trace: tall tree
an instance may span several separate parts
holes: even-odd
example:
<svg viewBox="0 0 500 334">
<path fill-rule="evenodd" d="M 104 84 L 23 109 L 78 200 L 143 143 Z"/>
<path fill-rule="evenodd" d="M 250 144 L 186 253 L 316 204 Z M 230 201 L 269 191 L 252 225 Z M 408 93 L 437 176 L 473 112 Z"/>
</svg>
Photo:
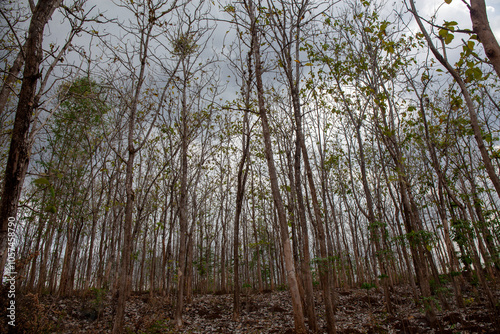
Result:
<svg viewBox="0 0 500 334">
<path fill-rule="evenodd" d="M 253 77 L 252 64 L 252 55 L 249 51 L 247 58 L 247 69 L 248 73 L 242 84 L 242 96 L 244 100 L 244 110 L 242 134 L 242 155 L 238 166 L 237 177 L 236 206 L 234 226 L 234 242 L 233 246 L 234 266 L 234 283 L 233 318 L 238 322 L 240 318 L 240 297 L 239 264 L 239 241 L 241 212 L 243 207 L 243 202 L 246 182 L 248 177 L 248 174 L 250 143 L 249 111 L 251 107 L 251 93 Z"/>
<path fill-rule="evenodd" d="M 217 81 L 215 71 L 209 69 L 214 60 L 210 57 L 206 59 L 201 58 L 213 30 L 199 19 L 205 15 L 207 8 L 203 2 L 178 11 L 178 19 L 177 28 L 171 38 L 173 53 L 179 61 L 179 75 L 173 83 L 178 93 L 177 101 L 180 110 L 177 123 L 180 140 L 179 200 L 179 245 L 177 271 L 177 297 L 174 318 L 176 328 L 182 328 L 183 324 L 182 314 L 185 294 L 190 298 L 192 292 L 186 290 L 192 277 L 192 263 L 189 258 L 194 254 L 188 249 L 193 247 L 193 234 L 195 223 L 194 221 L 189 229 L 189 200 L 191 189 L 196 193 L 197 181 L 201 176 L 201 169 L 208 153 L 205 146 L 210 137 L 203 127 L 212 118 L 213 108 L 213 98 L 217 93 Z M 191 156 L 190 149 L 192 142 L 201 134 L 203 138 L 200 143 L 201 157 L 194 174 L 194 179 L 190 181 L 189 161 Z M 196 203 L 193 199 L 191 208 L 196 217 Z"/>
<path fill-rule="evenodd" d="M 277 212 L 286 270 L 286 274 L 292 299 L 295 329 L 297 333 L 305 333 L 304 313 L 300 296 L 295 266 L 293 262 L 292 252 L 288 232 L 288 226 L 283 201 L 280 192 L 277 173 L 274 158 L 267 110 L 264 93 L 262 60 L 261 55 L 261 47 L 262 31 L 257 19 L 259 13 L 260 7 L 256 8 L 252 0 L 248 0 L 243 2 L 245 11 L 249 19 L 249 33 L 250 33 L 254 65 L 259 113 L 260 117 L 265 148 L 265 154 L 267 162 L 272 193 L 275 206 Z"/>
<path fill-rule="evenodd" d="M 459 86 L 463 97 L 464 97 L 470 118 L 471 127 L 479 150 L 481 154 L 482 160 L 489 177 L 499 197 L 500 195 L 500 178 L 495 170 L 493 163 L 487 148 L 484 142 L 481 126 L 480 126 L 476 109 L 474 105 L 473 99 L 465 82 L 458 72 L 449 62 L 445 55 L 441 54 L 434 44 L 419 15 L 415 6 L 414 0 L 409 0 L 410 10 L 416 20 L 420 30 L 426 40 L 427 44 L 434 56 L 450 74 Z M 491 43 L 491 37 L 484 35 L 485 43 Z M 492 49 L 487 46 L 485 46 L 492 57 Z M 450 41 L 444 41 L 448 43 Z"/>
<path fill-rule="evenodd" d="M 28 35 L 25 44 L 25 64 L 23 74 L 23 79 L 19 96 L 14 125 L 7 163 L 5 172 L 0 207 L 0 273 L 3 273 L 7 254 L 7 233 L 9 218 L 16 218 L 19 199 L 29 164 L 31 147 L 30 136 L 30 130 L 35 110 L 38 106 L 39 101 L 35 99 L 36 95 L 36 87 L 40 76 L 39 69 L 43 56 L 42 46 L 44 29 L 56 8 L 60 6 L 62 0 L 39 0 L 33 10 L 29 26 Z"/>
<path fill-rule="evenodd" d="M 126 167 L 125 186 L 126 198 L 121 261 L 119 273 L 119 282 L 116 299 L 116 310 L 113 327 L 113 333 L 117 334 L 123 332 L 125 306 L 131 288 L 132 274 L 132 229 L 135 194 L 133 189 L 134 175 L 134 162 L 136 154 L 145 144 L 150 134 L 154 124 L 165 100 L 166 93 L 174 76 L 175 71 L 171 73 L 162 91 L 157 105 L 153 110 L 153 121 L 143 138 L 136 139 L 136 130 L 139 112 L 147 113 L 152 110 L 139 110 L 141 100 L 143 96 L 143 88 L 148 72 L 148 60 L 152 41 L 157 36 L 153 29 L 163 24 L 162 20 L 178 6 L 176 1 L 161 0 L 155 2 L 149 1 L 144 5 L 137 3 L 121 3 L 125 8 L 135 15 L 136 23 L 132 30 L 124 26 L 126 32 L 131 30 L 139 45 L 137 54 L 139 65 L 137 72 L 134 64 L 126 64 L 126 59 L 132 55 L 125 54 L 122 60 L 131 70 L 130 75 L 133 81 L 130 94 L 130 100 L 126 99 L 125 110 L 127 117 L 127 158 L 121 158 L 125 161 Z"/>
<path fill-rule="evenodd" d="M 317 195 L 316 187 L 304 137 L 300 96 L 301 66 L 299 57 L 300 53 L 303 30 L 313 18 L 306 18 L 307 13 L 315 9 L 310 1 L 294 2 L 289 3 L 284 1 L 277 3 L 268 2 L 273 33 L 273 41 L 269 41 L 272 46 L 274 41 L 278 46 L 275 50 L 281 65 L 292 102 L 295 125 L 296 144 L 295 183 L 298 202 L 299 216 L 303 231 L 308 231 L 302 227 L 305 223 L 303 211 L 300 163 L 301 157 L 304 163 L 307 181 L 309 186 L 314 213 L 313 225 L 316 230 L 320 249 L 319 274 L 323 291 L 323 299 L 325 303 L 328 333 L 336 333 L 333 305 L 331 298 L 332 294 L 330 283 L 325 229 Z M 313 307 L 311 278 L 305 276 L 308 307 L 306 309 L 312 328 L 315 328 L 316 321 Z M 303 238 L 309 238 L 305 232 Z M 303 252 L 310 252 L 307 248 Z M 306 276 L 311 273 L 306 271 Z"/>
</svg>

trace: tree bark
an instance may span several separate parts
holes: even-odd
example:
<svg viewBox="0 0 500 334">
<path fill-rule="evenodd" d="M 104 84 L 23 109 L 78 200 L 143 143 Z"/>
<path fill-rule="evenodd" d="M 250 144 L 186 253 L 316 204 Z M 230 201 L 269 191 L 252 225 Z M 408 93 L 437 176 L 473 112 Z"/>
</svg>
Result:
<svg viewBox="0 0 500 334">
<path fill-rule="evenodd" d="M 295 329 L 296 333 L 306 333 L 304 320 L 304 316 L 292 254 L 284 205 L 281 197 L 273 154 L 270 131 L 264 97 L 264 92 L 262 78 L 262 67 L 260 51 L 260 42 L 258 36 L 257 24 L 254 12 L 253 3 L 250 1 L 246 2 L 251 25 L 250 32 L 252 39 L 256 81 L 259 112 L 262 128 L 265 147 L 265 154 L 267 162 L 273 198 L 275 206 L 278 212 L 278 217 L 280 228 L 285 263 L 289 287 L 291 295 L 293 308 Z"/>
<path fill-rule="evenodd" d="M 234 262 L 234 278 L 233 311 L 233 319 L 238 322 L 240 318 L 240 293 L 239 270 L 239 233 L 240 217 L 242 209 L 245 186 L 248 174 L 248 165 L 245 171 L 245 165 L 249 151 L 249 135 L 245 136 L 243 132 L 243 153 L 238 166 L 237 183 L 237 189 L 236 208 L 234 226 L 234 242 L 233 246 Z M 246 112 L 245 114 L 245 119 L 244 123 L 246 124 L 248 120 Z M 243 129 L 244 132 L 247 127 L 245 125 Z"/>
<path fill-rule="evenodd" d="M 297 203 L 297 208 L 298 218 L 301 234 L 302 232 L 302 254 L 303 256 L 301 269 L 303 274 L 303 279 L 305 294 L 304 298 L 305 302 L 306 313 L 308 318 L 308 325 L 313 332 L 317 332 L 318 328 L 314 306 L 314 293 L 311 270 L 310 267 L 309 232 L 307 226 L 304 202 L 301 184 L 301 173 L 300 171 L 301 149 L 297 138 L 296 140 L 295 154 L 294 161 L 294 177 L 295 195 Z"/>
<path fill-rule="evenodd" d="M 181 161 L 180 192 L 179 209 L 180 239 L 179 254 L 177 274 L 177 300 L 174 321 L 177 329 L 183 327 L 182 312 L 184 298 L 185 276 L 186 268 L 187 246 L 187 232 L 188 224 L 187 209 L 188 199 L 187 188 L 188 184 L 187 180 L 188 176 L 188 131 L 187 118 L 188 114 L 186 96 L 187 83 L 183 84 L 182 99 L 182 104 L 181 115 L 182 119 L 181 138 Z"/>
<path fill-rule="evenodd" d="M 132 234 L 133 214 L 135 198 L 135 194 L 133 190 L 134 166 L 135 157 L 141 146 L 135 148 L 134 139 L 134 132 L 137 120 L 137 111 L 144 81 L 147 62 L 149 42 L 151 37 L 151 32 L 153 28 L 154 19 L 150 22 L 149 26 L 140 32 L 140 57 L 141 63 L 133 97 L 130 105 L 128 125 L 127 145 L 128 158 L 126 164 L 126 173 L 125 184 L 126 198 L 123 241 L 120 270 L 119 273 L 119 284 L 117 292 L 117 300 L 116 311 L 112 334 L 120 334 L 123 330 L 125 306 L 131 286 L 132 280 L 132 257 L 133 241 Z"/>
<path fill-rule="evenodd" d="M 18 75 L 19 74 L 24 63 L 23 50 L 20 50 L 17 55 L 17 56 L 9 70 L 7 77 L 4 82 L 0 91 L 0 120 L 4 121 L 4 110 L 6 106 L 8 99 L 10 95 L 13 90 L 12 85 L 15 81 Z"/>
<path fill-rule="evenodd" d="M 485 0 L 471 0 L 470 5 L 470 14 L 473 30 L 477 35 L 484 48 L 486 55 L 492 64 L 497 75 L 500 79 L 500 46 L 490 27 L 487 14 Z"/>
<path fill-rule="evenodd" d="M 0 276 L 2 276 L 7 256 L 7 243 L 8 221 L 9 217 L 15 218 L 17 214 L 18 203 L 25 177 L 29 164 L 31 148 L 30 137 L 30 129 L 33 119 L 34 111 L 37 107 L 35 99 L 37 82 L 41 75 L 39 68 L 43 56 L 42 45 L 44 28 L 55 10 L 60 4 L 62 0 L 39 0 L 35 8 L 30 22 L 26 44 L 26 58 L 21 89 L 18 102 L 7 163 L 5 171 L 0 208 Z"/>
</svg>

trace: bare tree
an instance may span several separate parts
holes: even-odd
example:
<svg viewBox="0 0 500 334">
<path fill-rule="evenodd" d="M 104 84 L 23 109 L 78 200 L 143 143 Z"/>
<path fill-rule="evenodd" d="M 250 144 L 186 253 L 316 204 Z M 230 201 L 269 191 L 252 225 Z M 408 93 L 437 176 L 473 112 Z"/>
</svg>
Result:
<svg viewBox="0 0 500 334">
<path fill-rule="evenodd" d="M 126 199 L 121 260 L 116 301 L 116 307 L 113 328 L 113 333 L 122 333 L 125 307 L 131 287 L 132 273 L 132 228 L 135 194 L 133 189 L 134 171 L 134 162 L 136 154 L 145 144 L 152 130 L 156 120 L 165 100 L 167 90 L 174 77 L 175 70 L 170 75 L 159 96 L 159 101 L 153 110 L 146 110 L 142 112 L 152 111 L 153 119 L 143 138 L 136 139 L 136 130 L 140 105 L 143 94 L 144 85 L 148 72 L 148 59 L 157 33 L 154 29 L 161 26 L 165 16 L 178 7 L 177 1 L 149 1 L 145 4 L 122 3 L 121 6 L 133 13 L 136 19 L 135 26 L 129 27 L 123 26 L 124 30 L 130 32 L 136 39 L 139 46 L 136 54 L 139 62 L 139 66 L 136 72 L 136 64 L 128 63 L 129 58 L 133 60 L 134 55 L 125 54 L 123 58 L 115 52 L 115 57 L 128 68 L 133 82 L 129 96 L 124 95 L 125 109 L 127 116 L 127 158 L 121 158 L 126 164 L 126 172 L 125 183 Z M 114 51 L 114 47 L 110 46 L 110 50 Z"/>
<path fill-rule="evenodd" d="M 259 15 L 259 9 L 255 7 L 254 3 L 250 0 L 243 3 L 250 22 L 249 32 L 252 40 L 251 44 L 253 48 L 252 52 L 253 56 L 256 82 L 258 105 L 265 147 L 265 151 L 274 203 L 277 211 L 283 249 L 283 256 L 285 260 L 286 274 L 292 299 L 295 329 L 297 333 L 302 333 L 306 332 L 304 321 L 304 314 L 297 279 L 295 266 L 293 262 L 292 252 L 289 238 L 287 221 L 283 203 L 279 188 L 278 179 L 273 153 L 270 131 L 264 92 L 262 76 L 263 74 L 261 52 L 260 48 L 261 42 L 261 32 L 257 20 L 257 15 Z"/>
<path fill-rule="evenodd" d="M 192 254 L 194 222 L 189 230 L 189 198 L 190 190 L 189 173 L 190 145 L 200 132 L 203 124 L 209 120 L 213 110 L 211 104 L 205 105 L 205 101 L 207 90 L 215 94 L 218 90 L 211 85 L 217 82 L 215 74 L 208 67 L 215 61 L 210 57 L 203 60 L 201 58 L 212 32 L 211 28 L 202 21 L 203 17 L 207 15 L 205 5 L 202 3 L 179 10 L 177 28 L 171 36 L 171 41 L 173 48 L 173 53 L 179 61 L 179 75 L 173 83 L 178 92 L 178 102 L 180 111 L 177 124 L 180 137 L 180 168 L 179 175 L 180 179 L 179 196 L 179 247 L 177 271 L 177 297 L 174 321 L 177 328 L 182 328 L 183 324 L 182 315 L 185 295 L 191 296 L 191 291 L 185 291 L 191 279 L 191 273 L 188 273 L 188 268 L 192 268 L 189 258 Z M 195 180 L 201 176 L 198 172 L 203 164 L 200 160 Z M 206 152 L 202 148 L 203 156 Z"/>
</svg>

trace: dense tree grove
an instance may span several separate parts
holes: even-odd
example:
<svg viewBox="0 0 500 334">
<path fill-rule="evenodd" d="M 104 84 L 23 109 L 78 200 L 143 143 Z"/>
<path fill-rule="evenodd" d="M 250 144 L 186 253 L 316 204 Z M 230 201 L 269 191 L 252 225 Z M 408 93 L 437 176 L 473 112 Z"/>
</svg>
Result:
<svg viewBox="0 0 500 334">
<path fill-rule="evenodd" d="M 125 304 L 133 290 L 163 297 L 175 306 L 175 326 L 183 328 L 183 305 L 190 303 L 195 293 L 233 293 L 235 321 L 239 319 L 241 289 L 264 290 L 288 289 L 291 295 L 296 333 L 318 332 L 313 290 L 320 289 L 328 333 L 336 333 L 336 290 L 375 285 L 383 291 L 386 311 L 393 315 L 394 286 L 406 284 L 431 325 L 437 326 L 437 310 L 464 306 L 463 289 L 465 281 L 480 290 L 493 317 L 499 316 L 499 301 L 495 298 L 500 270 L 500 56 L 498 44 L 488 25 L 484 0 L 469 0 L 470 21 L 458 22 L 423 16 L 412 0 L 390 3 L 377 1 L 263 0 L 222 1 L 147 0 L 143 1 L 119 0 L 103 5 L 84 0 L 70 1 L 42 0 L 25 2 L 1 1 L 2 30 L 1 53 L 3 82 L 0 94 L 0 155 L 2 177 L 0 243 L 1 271 L 8 275 L 7 250 L 14 241 L 18 290 L 64 297 L 93 288 L 114 295 L 115 315 L 112 333 L 123 333 Z M 15 240 L 7 239 L 10 217 L 15 217 Z M 452 0 L 445 0 L 439 10 L 445 10 Z"/>
</svg>

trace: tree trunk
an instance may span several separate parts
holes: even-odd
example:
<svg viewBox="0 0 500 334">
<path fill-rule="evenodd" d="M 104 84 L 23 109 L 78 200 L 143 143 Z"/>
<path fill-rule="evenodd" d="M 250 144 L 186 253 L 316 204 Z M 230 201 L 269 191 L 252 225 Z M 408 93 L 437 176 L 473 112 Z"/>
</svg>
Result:
<svg viewBox="0 0 500 334">
<path fill-rule="evenodd" d="M 113 327 L 113 334 L 119 334 L 123 332 L 125 305 L 128 298 L 129 284 L 131 284 L 132 272 L 131 274 L 132 246 L 132 234 L 131 232 L 133 220 L 133 211 L 135 196 L 132 188 L 133 184 L 133 165 L 136 151 L 133 147 L 133 135 L 135 112 L 130 116 L 129 125 L 129 157 L 126 166 L 126 174 L 125 185 L 127 200 L 125 210 L 124 229 L 121 262 L 119 274 L 119 284 L 116 299 L 117 301 L 115 317 Z"/>
<path fill-rule="evenodd" d="M 55 222 L 56 216 L 55 214 L 51 214 L 49 219 L 47 229 L 51 232 L 45 232 L 49 234 L 48 235 L 45 240 L 45 245 L 43 249 L 43 255 L 41 260 L 38 280 L 37 287 L 36 291 L 39 293 L 43 293 L 44 291 L 47 272 L 48 258 L 50 253 L 49 251 L 52 246 L 52 242 L 54 234 L 56 228 L 53 226 Z"/>
<path fill-rule="evenodd" d="M 300 102 L 298 99 L 299 93 L 294 86 L 292 89 L 292 96 L 296 126 L 296 131 L 297 141 L 301 148 L 305 168 L 313 206 L 314 216 L 313 223 L 317 233 L 320 249 L 320 253 L 319 274 L 323 290 L 323 297 L 325 304 L 328 333 L 336 333 L 334 311 L 331 296 L 332 294 L 330 284 L 328 255 L 326 245 L 326 235 L 324 229 L 316 191 L 306 145 L 303 136 L 300 109 Z"/>
<path fill-rule="evenodd" d="M 117 301 L 116 310 L 112 334 L 120 334 L 123 330 L 125 305 L 128 298 L 128 294 L 131 289 L 132 277 L 132 257 L 133 241 L 132 234 L 133 214 L 135 198 L 135 194 L 133 190 L 134 166 L 135 157 L 140 147 L 135 147 L 134 140 L 135 142 L 134 133 L 137 120 L 137 111 L 144 81 L 148 54 L 148 47 L 151 36 L 151 32 L 153 28 L 152 21 L 150 20 L 146 30 L 141 31 L 140 40 L 142 54 L 140 54 L 141 65 L 139 71 L 133 97 L 130 106 L 128 123 L 127 146 L 128 158 L 126 164 L 126 171 L 125 184 L 126 198 L 123 241 L 122 250 L 120 271 L 119 272 L 119 284 L 117 292 Z"/>
<path fill-rule="evenodd" d="M 37 82 L 41 75 L 39 68 L 43 56 L 42 45 L 44 28 L 54 11 L 60 4 L 62 0 L 39 0 L 33 12 L 28 31 L 28 37 L 26 41 L 25 64 L 22 83 L 18 103 L 4 178 L 0 208 L 0 276 L 2 276 L 7 257 L 7 237 L 9 217 L 16 218 L 19 199 L 30 160 L 31 145 L 30 140 L 30 128 L 38 101 L 35 100 Z"/>
<path fill-rule="evenodd" d="M 234 226 L 234 242 L 233 246 L 234 268 L 233 320 L 238 321 L 240 320 L 240 298 L 239 265 L 239 243 L 240 217 L 242 209 L 245 186 L 248 174 L 248 163 L 245 171 L 245 165 L 249 154 L 250 142 L 250 133 L 246 134 L 245 131 L 249 131 L 248 118 L 248 112 L 245 110 L 243 123 L 242 144 L 242 149 L 243 153 L 238 166 L 237 179 L 237 187 L 236 208 Z M 246 84 L 242 89 L 245 97 L 245 105 L 249 108 L 250 102 L 250 93 L 252 76 L 251 65 L 251 52 L 248 56 L 249 74 Z"/>
<path fill-rule="evenodd" d="M 248 13 L 250 17 L 251 25 L 250 31 L 252 40 L 255 69 L 255 74 L 257 86 L 257 92 L 259 112 L 262 128 L 265 147 L 265 151 L 274 203 L 278 212 L 278 216 L 283 246 L 283 252 L 292 302 L 294 317 L 295 329 L 296 333 L 306 333 L 304 321 L 304 317 L 292 254 L 285 211 L 279 188 L 277 173 L 274 161 L 271 139 L 266 107 L 265 108 L 264 92 L 262 80 L 262 67 L 260 51 L 260 45 L 254 12 L 253 3 L 249 2 Z"/>
<path fill-rule="evenodd" d="M 20 50 L 17 55 L 17 56 L 9 70 L 7 77 L 4 82 L 0 91 L 0 121 L 5 121 L 4 110 L 6 106 L 8 99 L 10 95 L 13 90 L 12 85 L 16 80 L 21 69 L 24 63 L 24 50 Z"/>
<path fill-rule="evenodd" d="M 459 86 L 469 112 L 471 125 L 478 148 L 481 154 L 482 160 L 487 173 L 499 197 L 500 195 L 500 178 L 495 170 L 482 136 L 482 132 L 472 98 L 463 80 L 458 73 L 451 65 L 446 58 L 442 56 L 434 45 L 419 16 L 415 8 L 414 0 L 410 0 L 411 9 L 419 27 L 426 40 L 429 47 L 436 58 L 448 71 Z M 477 2 L 484 2 L 481 0 L 477 0 Z M 491 43 L 491 39 L 487 41 Z M 495 40 L 493 35 L 492 39 Z"/>
<path fill-rule="evenodd" d="M 497 75 L 500 79 L 500 46 L 495 36 L 492 31 L 488 20 L 485 1 L 483 0 L 470 0 L 470 14 L 473 30 L 477 35 L 484 48 L 486 55 L 492 64 Z"/>
<path fill-rule="evenodd" d="M 92 213 L 92 225 L 90 237 L 89 253 L 88 254 L 87 262 L 85 279 L 84 288 L 86 291 L 89 287 L 91 282 L 92 266 L 93 252 L 95 237 L 96 228 L 98 220 L 97 219 L 97 213 L 95 208 Z"/>
</svg>

